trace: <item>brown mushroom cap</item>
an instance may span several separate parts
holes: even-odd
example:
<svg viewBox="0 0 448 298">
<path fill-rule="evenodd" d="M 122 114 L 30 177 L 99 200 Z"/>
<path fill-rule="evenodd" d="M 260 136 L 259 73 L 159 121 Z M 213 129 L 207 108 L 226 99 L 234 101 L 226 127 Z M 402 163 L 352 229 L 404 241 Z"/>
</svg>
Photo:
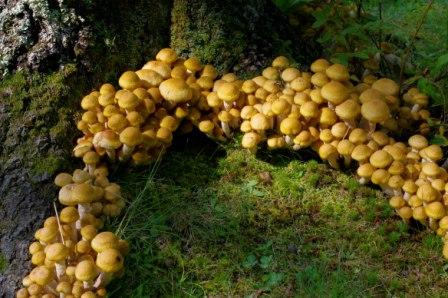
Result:
<svg viewBox="0 0 448 298">
<path fill-rule="evenodd" d="M 325 72 L 328 67 L 330 67 L 331 64 L 326 59 L 322 58 L 315 60 L 311 65 L 310 67 L 311 71 L 316 72 L 314 73 L 321 72 Z"/>
<path fill-rule="evenodd" d="M 172 78 L 164 81 L 160 84 L 159 89 L 162 96 L 167 100 L 176 103 L 181 103 L 190 101 L 193 97 L 193 91 L 183 79 L 177 78 Z"/>
<path fill-rule="evenodd" d="M 337 105 L 341 104 L 343 101 L 347 99 L 348 95 L 348 89 L 341 83 L 337 81 L 331 81 L 323 86 L 320 92 L 322 96 L 323 97 L 332 104 Z"/>
<path fill-rule="evenodd" d="M 390 112 L 389 108 L 385 102 L 381 100 L 376 99 L 372 99 L 372 100 L 366 102 L 362 104 L 361 109 L 361 113 L 364 118 L 370 122 L 375 123 L 380 123 L 386 121 L 390 116 Z"/>
<path fill-rule="evenodd" d="M 339 81 L 345 81 L 349 80 L 350 77 L 349 74 L 347 67 L 341 64 L 334 64 L 326 68 L 325 72 L 328 77 L 332 80 Z"/>
<path fill-rule="evenodd" d="M 355 147 L 352 152 L 351 157 L 355 160 L 359 162 L 363 162 L 369 159 L 369 158 L 373 152 L 373 150 L 369 147 L 367 145 L 361 144 Z"/>
<path fill-rule="evenodd" d="M 377 168 L 385 168 L 389 166 L 392 163 L 393 159 L 391 155 L 384 150 L 378 150 L 371 155 L 369 160 L 372 165 Z"/>
<path fill-rule="evenodd" d="M 429 217 L 433 219 L 439 219 L 443 218 L 446 214 L 445 206 L 440 202 L 439 201 L 435 201 L 435 202 L 428 203 L 425 207 L 425 211 L 428 216 Z"/>
<path fill-rule="evenodd" d="M 217 89 L 217 94 L 219 98 L 223 101 L 227 102 L 231 102 L 237 100 L 240 95 L 239 89 L 238 85 L 232 82 L 223 82 Z"/>
<path fill-rule="evenodd" d="M 141 84 L 139 76 L 134 72 L 132 71 L 125 71 L 120 77 L 118 82 L 121 88 L 122 87 L 124 89 L 131 90 L 131 91 L 139 87 L 140 87 Z"/>
<path fill-rule="evenodd" d="M 115 95 L 117 101 L 120 108 L 128 110 L 134 110 L 141 102 L 141 100 L 133 93 L 127 90 L 119 90 Z"/>
<path fill-rule="evenodd" d="M 162 48 L 156 55 L 156 59 L 164 62 L 170 64 L 176 61 L 177 59 L 177 55 L 175 51 L 170 48 Z"/>
<path fill-rule="evenodd" d="M 283 119 L 281 123 L 280 124 L 280 130 L 283 134 L 288 135 L 295 135 L 299 133 L 301 129 L 301 125 L 299 120 L 297 118 L 293 117 L 288 117 L 284 119 Z"/>
<path fill-rule="evenodd" d="M 143 140 L 142 135 L 139 129 L 135 127 L 127 127 L 121 132 L 119 136 L 120 142 L 127 145 L 128 146 L 133 147 L 138 145 L 142 143 Z"/>
<path fill-rule="evenodd" d="M 112 248 L 108 248 L 98 253 L 96 260 L 96 264 L 98 268 L 105 272 L 109 273 L 110 272 L 116 272 L 122 269 L 123 267 L 124 259 L 120 252 L 116 249 Z"/>
<path fill-rule="evenodd" d="M 349 99 L 347 100 L 346 100 L 342 103 L 336 106 L 335 111 L 338 116 L 343 120 L 351 120 L 356 118 L 359 114 L 361 109 L 359 105 L 355 100 Z"/>
<path fill-rule="evenodd" d="M 428 185 L 427 183 L 420 186 L 419 187 L 417 191 L 417 197 L 426 202 L 429 202 L 437 200 L 440 198 L 440 193 L 434 188 L 429 184 Z"/>
<path fill-rule="evenodd" d="M 375 89 L 381 92 L 386 95 L 388 95 L 397 96 L 399 92 L 399 85 L 394 81 L 390 79 L 386 78 L 382 78 L 375 81 L 372 85 L 372 89 Z"/>
</svg>

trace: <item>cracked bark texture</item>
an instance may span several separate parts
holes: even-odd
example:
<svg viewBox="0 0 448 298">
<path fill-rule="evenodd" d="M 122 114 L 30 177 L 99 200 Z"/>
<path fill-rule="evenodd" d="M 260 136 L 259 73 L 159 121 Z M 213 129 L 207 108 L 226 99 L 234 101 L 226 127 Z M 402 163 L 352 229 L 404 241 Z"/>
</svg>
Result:
<svg viewBox="0 0 448 298">
<path fill-rule="evenodd" d="M 57 196 L 57 189 L 51 184 L 55 174 L 63 170 L 72 170 L 76 165 L 70 154 L 77 135 L 74 119 L 79 115 L 79 103 L 83 95 L 105 82 L 116 83 L 119 73 L 128 69 L 134 69 L 153 57 L 158 50 L 171 44 L 181 55 L 194 55 L 206 63 L 214 63 L 221 72 L 234 71 L 242 75 L 252 74 L 267 64 L 274 55 L 286 54 L 300 64 L 318 52 L 308 43 L 301 42 L 295 32 L 289 28 L 286 20 L 268 0 L 228 0 L 224 1 L 194 0 L 0 0 L 0 297 L 12 297 L 21 280 L 30 269 L 28 246 L 32 240 L 34 232 L 52 211 L 52 202 Z"/>
</svg>

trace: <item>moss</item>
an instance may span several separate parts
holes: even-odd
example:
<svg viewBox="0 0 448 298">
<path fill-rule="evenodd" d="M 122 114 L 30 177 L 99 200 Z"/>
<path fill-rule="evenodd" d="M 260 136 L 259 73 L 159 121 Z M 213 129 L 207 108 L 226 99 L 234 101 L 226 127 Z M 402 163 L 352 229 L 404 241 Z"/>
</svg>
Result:
<svg viewBox="0 0 448 298">
<path fill-rule="evenodd" d="M 306 57 L 310 57 L 311 53 L 307 49 L 309 43 L 304 43 L 297 39 L 295 33 L 290 30 L 287 22 L 270 1 L 262 0 L 251 0 L 247 1 L 237 0 L 215 1 L 209 0 L 203 1 L 175 0 L 172 8 L 171 46 L 183 55 L 194 55 L 204 63 L 210 63 L 216 66 L 220 72 L 236 71 L 241 75 L 251 73 L 270 62 L 271 58 L 277 55 L 286 55 L 299 62 L 304 62 Z"/>
<path fill-rule="evenodd" d="M 6 269 L 8 264 L 6 259 L 2 252 L 0 250 L 0 273 L 4 272 Z"/>
</svg>

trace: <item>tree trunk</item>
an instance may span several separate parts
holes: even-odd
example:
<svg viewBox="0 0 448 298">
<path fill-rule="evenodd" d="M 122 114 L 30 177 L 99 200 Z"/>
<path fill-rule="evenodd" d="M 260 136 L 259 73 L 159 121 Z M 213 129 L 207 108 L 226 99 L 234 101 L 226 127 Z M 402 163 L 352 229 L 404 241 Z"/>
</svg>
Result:
<svg viewBox="0 0 448 298">
<path fill-rule="evenodd" d="M 79 113 L 79 103 L 83 95 L 95 88 L 102 82 L 116 83 L 119 73 L 127 69 L 134 69 L 153 57 L 160 48 L 168 46 L 171 38 L 171 46 L 184 55 L 194 55 L 206 63 L 213 63 L 221 72 L 234 71 L 244 76 L 256 72 L 276 55 L 285 54 L 300 63 L 311 58 L 314 51 L 310 44 L 301 41 L 298 34 L 290 29 L 286 20 L 268 0 L 231 0 L 223 1 L 201 0 L 133 0 L 70 0 L 64 1 L 42 0 L 0 0 L 0 246 L 0 297 L 11 297 L 30 268 L 28 248 L 36 229 L 42 225 L 43 219 L 52 213 L 52 201 L 57 198 L 57 189 L 51 184 L 55 174 L 63 170 L 72 170 L 78 162 L 69 156 L 77 134 L 74 120 Z"/>
</svg>

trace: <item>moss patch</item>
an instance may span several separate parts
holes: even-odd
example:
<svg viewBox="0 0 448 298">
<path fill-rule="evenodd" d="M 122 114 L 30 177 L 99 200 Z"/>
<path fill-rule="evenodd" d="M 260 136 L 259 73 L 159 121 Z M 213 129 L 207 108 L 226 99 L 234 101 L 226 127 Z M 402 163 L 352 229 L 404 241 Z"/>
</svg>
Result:
<svg viewBox="0 0 448 298">
<path fill-rule="evenodd" d="M 7 261 L 5 257 L 1 251 L 0 252 L 0 273 L 4 272 L 6 270 L 8 263 L 7 265 Z"/>
</svg>

